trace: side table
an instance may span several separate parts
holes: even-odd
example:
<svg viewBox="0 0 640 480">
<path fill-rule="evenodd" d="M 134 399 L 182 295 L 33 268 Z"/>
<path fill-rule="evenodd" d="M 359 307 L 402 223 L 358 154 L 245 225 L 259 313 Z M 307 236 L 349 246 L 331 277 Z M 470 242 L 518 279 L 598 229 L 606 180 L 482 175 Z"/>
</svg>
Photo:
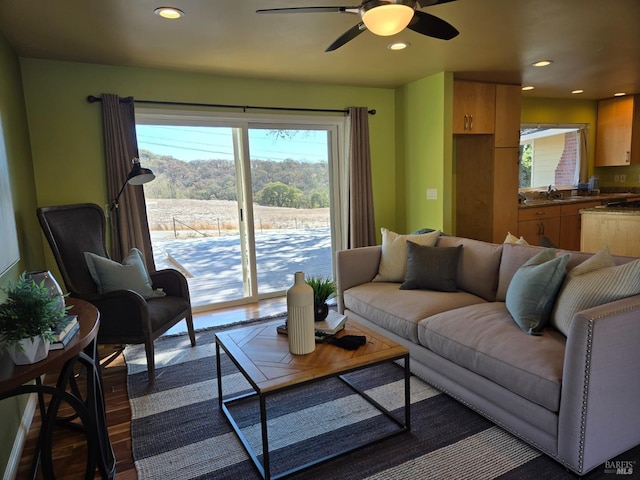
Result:
<svg viewBox="0 0 640 480">
<path fill-rule="evenodd" d="M 80 326 L 79 332 L 64 349 L 49 352 L 47 358 L 35 364 L 22 366 L 15 366 L 7 354 L 0 357 L 0 400 L 17 395 L 37 393 L 42 424 L 32 467 L 32 478 L 36 477 L 38 466 L 41 467 L 44 478 L 55 479 L 51 452 L 52 446 L 53 430 L 57 423 L 65 423 L 78 426 L 72 420 L 79 417 L 87 439 L 87 464 L 85 472 L 85 479 L 93 479 L 97 468 L 103 479 L 114 479 L 116 462 L 108 435 L 106 422 L 102 379 L 96 341 L 99 325 L 99 312 L 92 304 L 79 299 L 67 297 L 67 304 L 73 305 L 69 313 L 77 315 Z M 76 382 L 74 371 L 75 365 L 80 365 L 86 371 L 86 390 L 82 393 Z M 76 415 L 62 419 L 58 418 L 58 411 L 62 402 L 67 402 L 73 409 Z M 57 374 L 57 381 L 55 386 L 42 385 L 41 378 L 43 374 Z M 26 384 L 34 379 L 36 384 Z M 47 403 L 44 397 L 49 397 Z"/>
</svg>

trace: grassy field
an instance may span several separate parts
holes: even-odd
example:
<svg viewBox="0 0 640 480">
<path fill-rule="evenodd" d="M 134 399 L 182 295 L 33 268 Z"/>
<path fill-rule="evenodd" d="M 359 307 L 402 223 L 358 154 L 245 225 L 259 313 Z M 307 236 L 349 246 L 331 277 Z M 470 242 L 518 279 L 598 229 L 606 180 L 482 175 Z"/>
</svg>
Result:
<svg viewBox="0 0 640 480">
<path fill-rule="evenodd" d="M 214 235 L 237 234 L 239 219 L 238 207 L 236 202 L 215 200 L 171 199 L 147 199 L 147 211 L 150 230 L 155 231 L 171 231 L 192 232 L 197 235 L 196 231 Z M 256 231 L 275 229 L 299 229 L 329 227 L 329 208 L 311 209 L 304 209 L 269 207 L 254 204 L 254 222 Z"/>
</svg>

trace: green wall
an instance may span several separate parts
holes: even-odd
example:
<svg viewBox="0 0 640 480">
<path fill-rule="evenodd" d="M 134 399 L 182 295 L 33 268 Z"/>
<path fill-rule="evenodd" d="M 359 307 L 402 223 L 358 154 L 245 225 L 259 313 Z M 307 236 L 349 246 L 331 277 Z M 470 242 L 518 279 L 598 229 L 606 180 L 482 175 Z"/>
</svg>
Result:
<svg viewBox="0 0 640 480">
<path fill-rule="evenodd" d="M 4 140 L 6 150 L 12 195 L 18 233 L 21 258 L 19 262 L 0 277 L 0 287 L 4 287 L 9 280 L 15 280 L 22 271 L 44 268 L 44 261 L 40 233 L 35 214 L 36 200 L 30 149 L 19 62 L 17 57 L 0 32 L 0 133 Z M 0 417 L 2 424 L 0 431 L 0 471 L 4 472 L 12 449 L 26 403 L 27 396 L 5 399 L 0 404 Z M 0 302 L 4 300 L 4 294 L 0 292 Z"/>
<path fill-rule="evenodd" d="M 225 77 L 203 74 L 139 68 L 119 67 L 30 59 L 21 59 L 22 70 L 30 132 L 38 200 L 38 205 L 46 205 L 89 201 L 102 205 L 107 203 L 100 104 L 90 104 L 85 100 L 88 94 L 114 93 L 139 99 L 168 101 L 339 109 L 354 105 L 374 108 L 378 114 L 369 116 L 372 159 L 372 168 L 376 224 L 396 228 L 395 147 L 395 98 L 393 89 L 331 86 Z"/>
<path fill-rule="evenodd" d="M 402 126 L 402 137 L 399 141 L 399 168 L 404 178 L 398 183 L 399 189 L 398 198 L 399 212 L 404 208 L 405 218 L 404 231 L 409 232 L 424 228 L 442 229 L 447 232 L 453 231 L 452 216 L 452 209 L 454 194 L 453 188 L 452 143 L 452 101 L 453 75 L 444 71 L 399 88 L 396 95 L 398 107 L 398 124 Z M 437 200 L 426 200 L 427 189 L 437 189 Z"/>
</svg>

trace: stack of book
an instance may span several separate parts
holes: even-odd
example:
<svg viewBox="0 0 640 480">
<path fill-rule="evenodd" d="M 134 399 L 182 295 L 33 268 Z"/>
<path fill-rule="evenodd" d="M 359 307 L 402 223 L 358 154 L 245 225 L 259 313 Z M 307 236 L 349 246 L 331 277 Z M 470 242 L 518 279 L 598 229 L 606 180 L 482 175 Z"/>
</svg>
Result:
<svg viewBox="0 0 640 480">
<path fill-rule="evenodd" d="M 329 310 L 327 318 L 323 321 L 315 322 L 314 326 L 315 330 L 323 333 L 329 335 L 334 335 L 343 329 L 344 329 L 346 323 L 347 317 L 333 310 Z"/>
<path fill-rule="evenodd" d="M 71 340 L 79 330 L 79 324 L 77 320 L 77 315 L 67 315 L 58 325 L 56 329 L 53 331 L 54 341 L 50 345 L 49 350 L 56 350 L 63 349 Z"/>
<path fill-rule="evenodd" d="M 323 341 L 327 338 L 336 334 L 345 328 L 347 317 L 332 310 L 330 310 L 326 320 L 319 322 L 314 322 L 314 326 L 316 341 L 319 342 Z M 286 323 L 282 325 L 277 326 L 277 331 L 282 334 L 287 334 L 287 328 Z"/>
</svg>

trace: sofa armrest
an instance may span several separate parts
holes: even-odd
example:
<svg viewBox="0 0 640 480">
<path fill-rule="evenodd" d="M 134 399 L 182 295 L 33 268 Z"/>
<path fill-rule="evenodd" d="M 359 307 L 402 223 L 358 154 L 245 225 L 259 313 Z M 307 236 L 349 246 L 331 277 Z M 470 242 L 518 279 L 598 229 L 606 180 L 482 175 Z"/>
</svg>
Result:
<svg viewBox="0 0 640 480">
<path fill-rule="evenodd" d="M 571 463 L 577 472 L 585 472 L 640 443 L 640 375 L 636 374 L 640 362 L 640 295 L 638 295 L 579 312 L 574 317 L 566 343 L 558 431 L 558 455 Z"/>
<path fill-rule="evenodd" d="M 369 246 L 346 250 L 336 252 L 336 281 L 337 289 L 336 296 L 339 312 L 344 312 L 343 293 L 346 290 L 354 286 L 369 282 L 377 275 L 381 256 L 381 246 Z"/>
</svg>

